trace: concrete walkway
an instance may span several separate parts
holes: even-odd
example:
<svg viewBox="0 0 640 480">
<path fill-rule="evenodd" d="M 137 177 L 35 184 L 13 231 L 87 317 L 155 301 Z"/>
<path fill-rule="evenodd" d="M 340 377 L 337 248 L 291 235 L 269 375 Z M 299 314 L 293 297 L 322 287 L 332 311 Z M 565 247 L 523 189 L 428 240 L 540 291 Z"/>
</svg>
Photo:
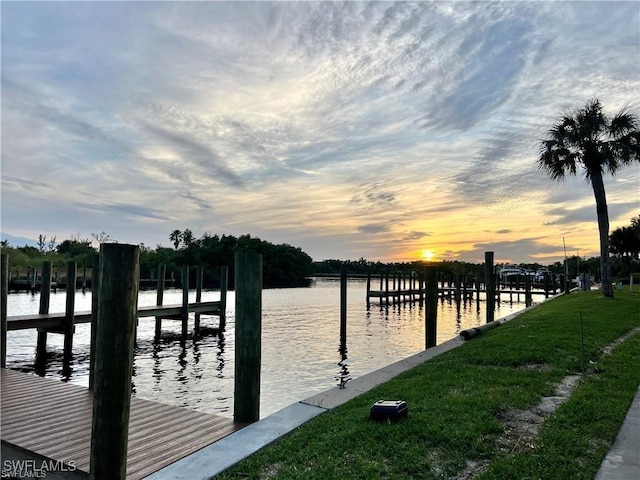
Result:
<svg viewBox="0 0 640 480">
<path fill-rule="evenodd" d="M 602 463 L 594 480 L 636 480 L 640 479 L 640 387 L 634 398 L 618 435 L 612 447 Z"/>
</svg>

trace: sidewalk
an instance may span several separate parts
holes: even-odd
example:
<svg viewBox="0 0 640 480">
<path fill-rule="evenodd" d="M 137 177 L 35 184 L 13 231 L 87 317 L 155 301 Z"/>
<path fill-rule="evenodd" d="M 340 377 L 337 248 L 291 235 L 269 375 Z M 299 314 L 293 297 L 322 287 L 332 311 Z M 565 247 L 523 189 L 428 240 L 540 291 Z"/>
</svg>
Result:
<svg viewBox="0 0 640 480">
<path fill-rule="evenodd" d="M 594 480 L 636 480 L 640 479 L 640 387 L 634 398 L 618 435 L 612 447 L 602 463 Z"/>
</svg>

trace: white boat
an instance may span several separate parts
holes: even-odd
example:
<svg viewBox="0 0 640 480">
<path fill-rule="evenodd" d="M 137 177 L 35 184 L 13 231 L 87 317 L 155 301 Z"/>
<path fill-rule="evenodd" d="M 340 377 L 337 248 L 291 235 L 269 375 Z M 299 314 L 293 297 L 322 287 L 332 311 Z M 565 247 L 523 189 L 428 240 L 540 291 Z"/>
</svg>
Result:
<svg viewBox="0 0 640 480">
<path fill-rule="evenodd" d="M 524 275 L 524 271 L 521 268 L 513 266 L 505 265 L 499 272 L 500 278 L 504 279 L 511 276 Z"/>
</svg>

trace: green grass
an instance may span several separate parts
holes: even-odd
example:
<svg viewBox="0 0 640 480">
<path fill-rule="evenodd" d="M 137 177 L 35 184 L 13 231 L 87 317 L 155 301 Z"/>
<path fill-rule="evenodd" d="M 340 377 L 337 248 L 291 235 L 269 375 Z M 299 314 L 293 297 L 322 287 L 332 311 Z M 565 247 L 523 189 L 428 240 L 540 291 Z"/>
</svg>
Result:
<svg viewBox="0 0 640 480">
<path fill-rule="evenodd" d="M 466 467 L 468 461 L 483 461 L 489 465 L 480 479 L 591 479 L 615 437 L 640 381 L 637 360 L 640 356 L 640 335 L 633 336 L 607 356 L 603 356 L 603 347 L 640 325 L 640 294 L 617 291 L 615 299 L 604 298 L 597 292 L 580 292 L 558 298 L 544 304 L 460 347 L 409 371 L 304 425 L 285 438 L 266 448 L 222 474 L 219 478 L 338 479 L 441 479 L 454 477 Z M 504 429 L 501 418 L 508 410 L 532 408 L 543 396 L 553 394 L 556 384 L 567 374 L 581 373 L 580 312 L 583 318 L 585 363 L 587 372 L 569 400 L 545 421 L 533 448 L 508 450 L 500 447 Z M 378 399 L 404 399 L 409 404 L 409 418 L 396 424 L 376 423 L 369 420 L 369 408 Z"/>
</svg>

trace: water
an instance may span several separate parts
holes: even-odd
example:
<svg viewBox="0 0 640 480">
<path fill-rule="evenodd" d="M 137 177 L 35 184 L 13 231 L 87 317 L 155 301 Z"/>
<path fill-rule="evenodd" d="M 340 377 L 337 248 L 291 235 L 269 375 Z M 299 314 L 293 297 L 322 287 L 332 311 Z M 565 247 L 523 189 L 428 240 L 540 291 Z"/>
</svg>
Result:
<svg viewBox="0 0 640 480">
<path fill-rule="evenodd" d="M 261 400 L 261 418 L 290 404 L 424 350 L 424 308 L 418 302 L 382 307 L 373 298 L 370 310 L 366 308 L 366 281 L 352 278 L 348 281 L 347 309 L 348 324 L 346 359 L 339 349 L 340 287 L 338 279 L 315 278 L 310 288 L 263 289 Z M 235 292 L 229 292 L 227 302 L 227 330 L 222 336 L 210 334 L 180 342 L 181 322 L 163 319 L 163 336 L 159 343 L 153 343 L 155 323 L 153 318 L 142 318 L 139 323 L 133 374 L 133 392 L 138 397 L 229 417 L 233 416 Z M 46 377 L 60 379 L 84 386 L 88 385 L 90 324 L 77 324 L 74 339 L 72 370 L 70 378 L 62 377 L 63 336 L 48 334 Z M 476 299 L 456 305 L 455 301 L 439 300 L 437 343 L 442 343 L 458 335 L 461 330 L 485 323 L 484 301 L 476 303 Z M 7 367 L 32 372 L 35 368 L 36 330 L 8 331 Z M 39 307 L 39 294 L 18 293 L 9 295 L 7 305 L 8 315 L 35 314 Z M 525 308 L 523 294 L 518 302 L 505 302 L 506 294 L 501 302 L 496 304 L 496 319 Z M 50 312 L 62 312 L 65 308 L 65 292 L 51 293 Z M 91 310 L 91 293 L 76 293 L 76 311 Z M 180 290 L 165 290 L 164 304 L 180 304 L 182 294 Z M 155 305 L 156 291 L 139 292 L 139 306 Z M 202 327 L 217 327 L 219 318 L 202 316 Z M 219 291 L 203 291 L 202 301 L 219 300 Z M 188 299 L 195 302 L 195 290 Z M 193 330 L 193 317 L 188 326 Z"/>
</svg>

